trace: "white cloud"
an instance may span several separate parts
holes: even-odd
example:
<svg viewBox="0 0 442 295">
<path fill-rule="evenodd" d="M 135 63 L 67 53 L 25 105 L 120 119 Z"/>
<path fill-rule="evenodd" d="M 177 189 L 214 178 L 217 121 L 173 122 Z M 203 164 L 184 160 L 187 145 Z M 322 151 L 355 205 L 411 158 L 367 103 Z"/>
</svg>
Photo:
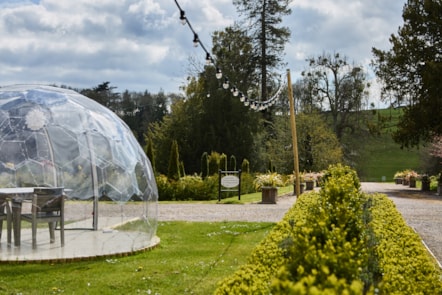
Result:
<svg viewBox="0 0 442 295">
<path fill-rule="evenodd" d="M 93 87 L 107 80 L 121 91 L 125 89 L 140 91 L 147 90 L 154 92 L 163 89 L 168 92 L 178 92 L 185 79 L 189 56 L 204 56 L 201 48 L 192 47 L 193 36 L 188 27 L 179 24 L 179 11 L 174 1 L 154 0 L 48 0 L 36 1 L 2 0 L 0 4 L 0 38 L 8 42 L 0 41 L 0 85 L 26 82 L 60 84 L 81 88 Z M 292 30 L 292 38 L 286 48 L 286 61 L 294 73 L 299 73 L 306 65 L 305 59 L 325 52 L 341 52 L 351 60 L 368 65 L 371 58 L 371 47 L 389 48 L 388 38 L 402 24 L 401 15 L 405 1 L 363 0 L 296 0 L 292 2 L 292 15 L 285 17 L 284 24 Z M 211 34 L 216 30 L 221 30 L 239 19 L 231 0 L 180 0 L 180 5 L 206 47 L 211 49 Z"/>
</svg>

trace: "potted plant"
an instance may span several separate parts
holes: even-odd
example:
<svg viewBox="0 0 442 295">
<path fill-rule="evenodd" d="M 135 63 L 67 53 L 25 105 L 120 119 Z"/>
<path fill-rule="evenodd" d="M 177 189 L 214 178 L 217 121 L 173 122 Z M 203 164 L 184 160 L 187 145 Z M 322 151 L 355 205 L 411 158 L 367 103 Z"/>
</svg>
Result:
<svg viewBox="0 0 442 295">
<path fill-rule="evenodd" d="M 429 176 L 425 174 L 423 176 L 422 174 L 421 181 L 422 185 L 421 190 L 424 191 L 430 191 L 430 185 L 431 181 Z"/>
<path fill-rule="evenodd" d="M 309 173 L 304 173 L 303 176 L 306 186 L 306 190 L 313 190 L 315 185 L 316 178 L 316 174 L 311 172 Z"/>
<path fill-rule="evenodd" d="M 284 182 L 281 175 L 275 172 L 271 173 L 257 175 L 254 181 L 255 189 L 262 192 L 262 204 L 276 204 L 278 188 L 284 185 Z"/>
<path fill-rule="evenodd" d="M 404 172 L 400 171 L 399 171 L 395 173 L 394 176 L 395 184 L 402 184 L 404 176 Z"/>
<path fill-rule="evenodd" d="M 293 183 L 293 195 L 296 195 L 296 176 L 293 174 L 291 174 L 290 177 L 290 183 Z M 305 187 L 304 181 L 302 176 L 301 174 L 299 178 L 300 186 L 300 193 L 301 195 L 304 191 L 304 187 Z"/>
<path fill-rule="evenodd" d="M 409 170 L 406 177 L 408 179 L 409 187 L 411 188 L 415 188 L 416 186 L 416 179 L 417 179 L 419 175 L 414 171 L 413 170 Z"/>
</svg>

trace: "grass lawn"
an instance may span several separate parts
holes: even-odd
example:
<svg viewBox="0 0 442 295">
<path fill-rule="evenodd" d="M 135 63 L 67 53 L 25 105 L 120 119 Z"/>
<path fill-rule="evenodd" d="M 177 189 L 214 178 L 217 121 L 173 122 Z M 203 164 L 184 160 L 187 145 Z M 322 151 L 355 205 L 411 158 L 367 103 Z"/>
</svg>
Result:
<svg viewBox="0 0 442 295">
<path fill-rule="evenodd" d="M 72 263 L 40 264 L 0 264 L 0 294 L 164 294 L 209 294 L 213 292 L 218 281 L 230 274 L 246 261 L 251 252 L 273 227 L 274 223 L 220 222 L 160 222 L 158 228 L 158 235 L 161 239 L 160 245 L 153 250 L 131 256 Z"/>
<path fill-rule="evenodd" d="M 153 250 L 131 256 L 108 259 L 100 259 L 70 263 L 41 264 L 37 263 L 17 264 L 0 264 L 0 294 L 159 294 L 210 294 L 216 289 L 216 283 L 236 270 L 240 265 L 244 264 L 252 251 L 265 237 L 272 228 L 275 223 L 223 222 L 159 222 L 157 233 L 161 240 L 160 245 Z M 240 201 L 235 197 L 223 199 L 220 203 L 243 203 L 258 202 L 262 199 L 260 192 L 242 196 Z M 279 195 L 293 192 L 293 186 L 279 188 Z M 7 247 L 3 240 L 0 247 Z M 217 200 L 203 203 L 217 203 Z"/>
</svg>

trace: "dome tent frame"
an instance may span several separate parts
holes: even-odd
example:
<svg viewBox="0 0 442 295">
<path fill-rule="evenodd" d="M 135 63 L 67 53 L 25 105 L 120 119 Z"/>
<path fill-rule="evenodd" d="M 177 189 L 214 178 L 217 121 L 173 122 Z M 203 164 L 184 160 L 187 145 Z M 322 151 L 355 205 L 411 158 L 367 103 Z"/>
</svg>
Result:
<svg viewBox="0 0 442 295">
<path fill-rule="evenodd" d="M 151 225 L 153 234 L 156 230 L 158 192 L 150 162 L 128 127 L 117 115 L 98 103 L 74 91 L 50 86 L 28 85 L 14 85 L 0 88 L 0 187 L 41 186 L 61 186 L 69 190 L 69 198 L 79 200 L 94 200 L 93 230 L 98 230 L 98 200 L 104 197 L 118 203 L 123 203 L 134 200 L 145 202 L 144 216 Z"/>
</svg>

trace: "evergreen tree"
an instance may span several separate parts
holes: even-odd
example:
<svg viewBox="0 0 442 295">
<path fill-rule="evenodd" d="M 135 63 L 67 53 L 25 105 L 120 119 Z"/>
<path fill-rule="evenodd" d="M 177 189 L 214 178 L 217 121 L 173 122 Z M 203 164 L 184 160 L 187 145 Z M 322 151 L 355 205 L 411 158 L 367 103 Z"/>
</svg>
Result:
<svg viewBox="0 0 442 295">
<path fill-rule="evenodd" d="M 152 140 L 148 137 L 145 138 L 147 139 L 145 139 L 147 143 L 146 142 L 145 151 L 146 155 L 149 159 L 151 163 L 152 168 L 155 174 L 156 171 L 155 166 L 155 157 L 153 148 L 153 144 Z"/>
<path fill-rule="evenodd" d="M 241 169 L 243 173 L 250 173 L 250 165 L 248 160 L 247 159 L 243 159 L 241 166 Z"/>
<path fill-rule="evenodd" d="M 207 152 L 204 152 L 201 158 L 201 175 L 204 179 L 205 178 L 208 176 L 209 176 L 209 167 L 208 156 Z"/>
<path fill-rule="evenodd" d="M 268 93 L 272 86 L 270 73 L 281 65 L 283 59 L 282 55 L 284 50 L 285 44 L 289 40 L 290 34 L 289 28 L 280 26 L 282 21 L 282 17 L 291 13 L 289 6 L 291 0 L 264 0 L 260 1 L 254 0 L 234 0 L 233 3 L 237 8 L 238 12 L 245 17 L 244 23 L 251 39 L 253 40 L 253 58 L 257 63 L 259 67 L 259 71 L 261 88 L 261 94 L 264 99 L 267 99 Z"/>
<path fill-rule="evenodd" d="M 219 166 L 221 170 L 226 171 L 227 171 L 227 155 L 223 153 L 223 154 L 220 155 L 220 164 Z"/>
<path fill-rule="evenodd" d="M 236 157 L 233 155 L 231 155 L 230 160 L 229 166 L 230 170 L 235 171 L 237 170 L 236 164 L 237 165 L 236 161 Z"/>
<path fill-rule="evenodd" d="M 180 162 L 179 157 L 178 144 L 176 140 L 173 140 L 172 143 L 170 151 L 169 163 L 168 168 L 168 173 L 167 175 L 168 179 L 173 180 L 179 180 L 180 178 Z"/>
<path fill-rule="evenodd" d="M 211 175 L 218 174 L 220 167 L 220 154 L 217 152 L 212 152 L 209 156 L 209 175 Z"/>
</svg>

